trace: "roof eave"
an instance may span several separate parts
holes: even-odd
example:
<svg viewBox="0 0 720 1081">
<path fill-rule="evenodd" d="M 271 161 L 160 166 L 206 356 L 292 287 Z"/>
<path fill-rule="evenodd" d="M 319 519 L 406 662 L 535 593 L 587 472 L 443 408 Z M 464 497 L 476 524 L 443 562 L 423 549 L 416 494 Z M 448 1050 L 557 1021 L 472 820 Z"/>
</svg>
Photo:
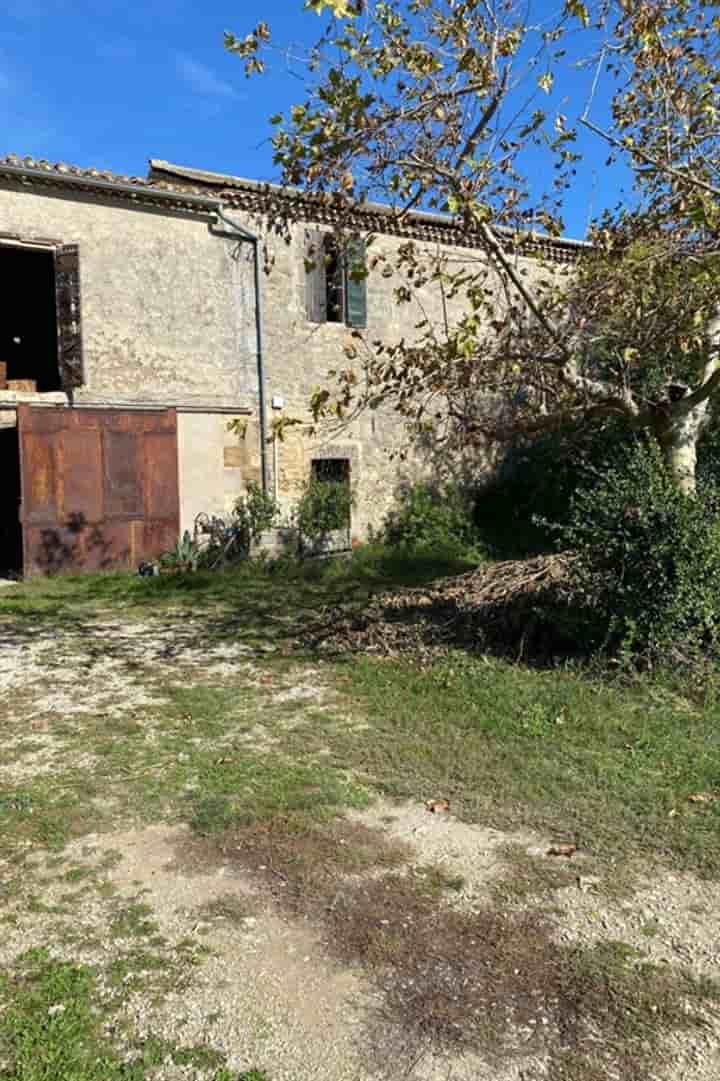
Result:
<svg viewBox="0 0 720 1081">
<path fill-rule="evenodd" d="M 27 183 L 35 182 L 60 187 L 71 187 L 87 191 L 114 195 L 142 204 L 153 203 L 184 209 L 214 211 L 220 204 L 220 199 L 185 192 L 178 190 L 163 189 L 141 184 L 131 184 L 81 174 L 67 173 L 29 166 L 0 162 L 0 177 Z"/>
<path fill-rule="evenodd" d="M 321 204 L 321 196 L 306 192 L 299 188 L 208 171 L 177 165 L 162 159 L 150 159 L 150 171 L 178 178 L 190 180 L 222 189 L 220 193 L 226 200 L 243 193 L 260 195 L 271 194 L 290 199 L 304 200 L 313 205 Z M 452 215 L 423 211 L 413 211 L 401 217 L 400 211 L 386 204 L 370 201 L 355 204 L 359 213 L 382 216 L 397 222 L 403 220 L 409 224 L 424 225 L 457 233 L 462 229 Z M 593 247 L 589 242 L 565 237 L 553 237 L 546 234 L 539 234 L 527 243 L 536 247 L 544 246 L 577 254 Z M 517 234 L 508 227 L 494 226 L 496 232 L 509 238 L 516 239 Z"/>
</svg>

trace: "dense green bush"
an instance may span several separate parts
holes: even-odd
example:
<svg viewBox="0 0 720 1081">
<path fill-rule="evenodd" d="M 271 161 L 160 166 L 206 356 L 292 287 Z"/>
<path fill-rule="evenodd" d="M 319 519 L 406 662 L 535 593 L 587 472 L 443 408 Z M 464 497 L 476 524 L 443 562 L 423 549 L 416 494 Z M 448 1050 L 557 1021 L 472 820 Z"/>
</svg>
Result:
<svg viewBox="0 0 720 1081">
<path fill-rule="evenodd" d="M 423 483 L 406 486 L 399 497 L 397 507 L 389 512 L 383 524 L 379 539 L 391 548 L 460 553 L 477 546 L 477 536 L 473 520 L 470 500 L 458 488 L 447 486 L 442 488 Z"/>
<path fill-rule="evenodd" d="M 612 425 L 601 428 L 588 430 L 567 429 L 549 433 L 525 445 L 519 445 L 510 449 L 496 476 L 477 493 L 473 513 L 475 529 L 483 544 L 498 558 L 519 558 L 554 551 L 555 537 L 548 523 L 566 523 L 569 518 L 572 499 L 578 487 L 594 482 L 621 452 L 636 441 L 636 437 Z"/>
<path fill-rule="evenodd" d="M 695 499 L 679 491 L 666 471 L 656 445 L 645 442 L 630 449 L 594 484 L 579 489 L 573 498 L 569 522 L 557 530 L 562 547 L 573 549 L 579 554 L 573 573 L 581 604 L 586 604 L 591 617 L 588 633 L 600 644 L 623 648 L 630 653 L 647 652 L 666 659 L 689 659 L 699 651 L 716 653 L 720 640 L 720 495 L 717 488 L 708 482 L 702 484 Z"/>
<path fill-rule="evenodd" d="M 249 481 L 246 486 L 246 494 L 235 501 L 233 513 L 233 526 L 241 532 L 243 549 L 250 551 L 252 543 L 256 543 L 259 539 L 261 534 L 271 529 L 276 523 L 279 517 L 279 508 L 273 496 L 269 493 L 265 492 L 257 482 Z"/>
<path fill-rule="evenodd" d="M 330 534 L 336 531 L 349 528 L 353 503 L 353 494 L 349 483 L 343 481 L 312 479 L 306 485 L 294 513 L 295 524 L 301 537 L 313 544 L 323 540 Z"/>
</svg>

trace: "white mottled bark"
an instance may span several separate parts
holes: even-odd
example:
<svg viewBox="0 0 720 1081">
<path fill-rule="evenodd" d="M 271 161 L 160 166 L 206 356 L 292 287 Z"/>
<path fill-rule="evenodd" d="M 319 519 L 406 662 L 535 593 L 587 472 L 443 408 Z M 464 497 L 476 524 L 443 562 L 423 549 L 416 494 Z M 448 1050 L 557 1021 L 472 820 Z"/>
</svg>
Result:
<svg viewBox="0 0 720 1081">
<path fill-rule="evenodd" d="M 696 482 L 697 446 L 708 402 L 703 402 L 688 415 L 678 418 L 667 427 L 657 433 L 668 470 L 680 490 L 690 495 L 696 494 Z"/>
<path fill-rule="evenodd" d="M 709 353 L 704 369 L 702 384 L 674 406 L 670 417 L 656 433 L 664 454 L 667 466 L 678 487 L 687 494 L 693 495 L 696 490 L 697 445 L 706 420 L 710 396 L 720 384 L 720 312 L 717 312 L 709 322 L 707 330 Z"/>
</svg>

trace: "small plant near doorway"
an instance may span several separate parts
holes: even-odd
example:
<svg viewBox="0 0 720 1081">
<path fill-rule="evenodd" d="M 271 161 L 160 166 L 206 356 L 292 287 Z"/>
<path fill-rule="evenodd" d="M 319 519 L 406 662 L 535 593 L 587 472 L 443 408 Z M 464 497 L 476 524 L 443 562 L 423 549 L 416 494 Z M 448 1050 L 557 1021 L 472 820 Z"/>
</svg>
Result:
<svg viewBox="0 0 720 1081">
<path fill-rule="evenodd" d="M 173 549 L 163 554 L 158 561 L 160 573 L 174 573 L 186 571 L 195 572 L 198 568 L 201 557 L 201 550 L 189 531 L 186 530 Z"/>
<path fill-rule="evenodd" d="M 354 496 L 350 483 L 349 463 L 334 459 L 327 462 L 314 462 L 313 474 L 307 483 L 295 510 L 295 522 L 301 541 L 314 550 L 324 547 L 333 533 L 344 531 L 349 533 Z M 338 461 L 344 469 L 317 468 L 332 466 Z"/>
<path fill-rule="evenodd" d="M 279 507 L 273 495 L 264 491 L 257 482 L 251 481 L 246 484 L 246 493 L 236 501 L 233 513 L 233 525 L 238 528 L 243 538 L 244 547 L 249 552 L 253 543 L 257 543 L 262 533 L 272 529 L 277 522 L 279 515 Z"/>
</svg>

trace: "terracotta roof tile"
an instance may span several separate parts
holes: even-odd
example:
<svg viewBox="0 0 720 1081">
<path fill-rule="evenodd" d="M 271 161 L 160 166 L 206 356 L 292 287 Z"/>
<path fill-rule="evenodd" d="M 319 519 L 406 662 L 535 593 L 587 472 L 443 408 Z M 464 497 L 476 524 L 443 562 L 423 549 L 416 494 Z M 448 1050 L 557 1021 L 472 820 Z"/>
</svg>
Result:
<svg viewBox="0 0 720 1081">
<path fill-rule="evenodd" d="M 29 183 L 62 183 L 66 181 L 92 192 L 93 187 L 117 197 L 142 203 L 164 202 L 186 210 L 207 210 L 214 200 L 247 212 L 263 215 L 272 204 L 285 206 L 296 219 L 329 224 L 338 218 L 339 210 L 332 200 L 291 188 L 241 177 L 188 167 L 157 159 L 151 159 L 148 177 L 131 176 L 100 169 L 9 154 L 0 160 L 0 174 Z M 463 233 L 450 215 L 415 211 L 400 220 L 387 205 L 368 203 L 357 207 L 358 221 L 362 227 L 374 231 L 468 247 L 477 247 L 477 241 Z M 523 251 L 538 253 L 555 261 L 573 261 L 588 245 L 577 241 L 540 236 L 523 245 Z"/>
</svg>

